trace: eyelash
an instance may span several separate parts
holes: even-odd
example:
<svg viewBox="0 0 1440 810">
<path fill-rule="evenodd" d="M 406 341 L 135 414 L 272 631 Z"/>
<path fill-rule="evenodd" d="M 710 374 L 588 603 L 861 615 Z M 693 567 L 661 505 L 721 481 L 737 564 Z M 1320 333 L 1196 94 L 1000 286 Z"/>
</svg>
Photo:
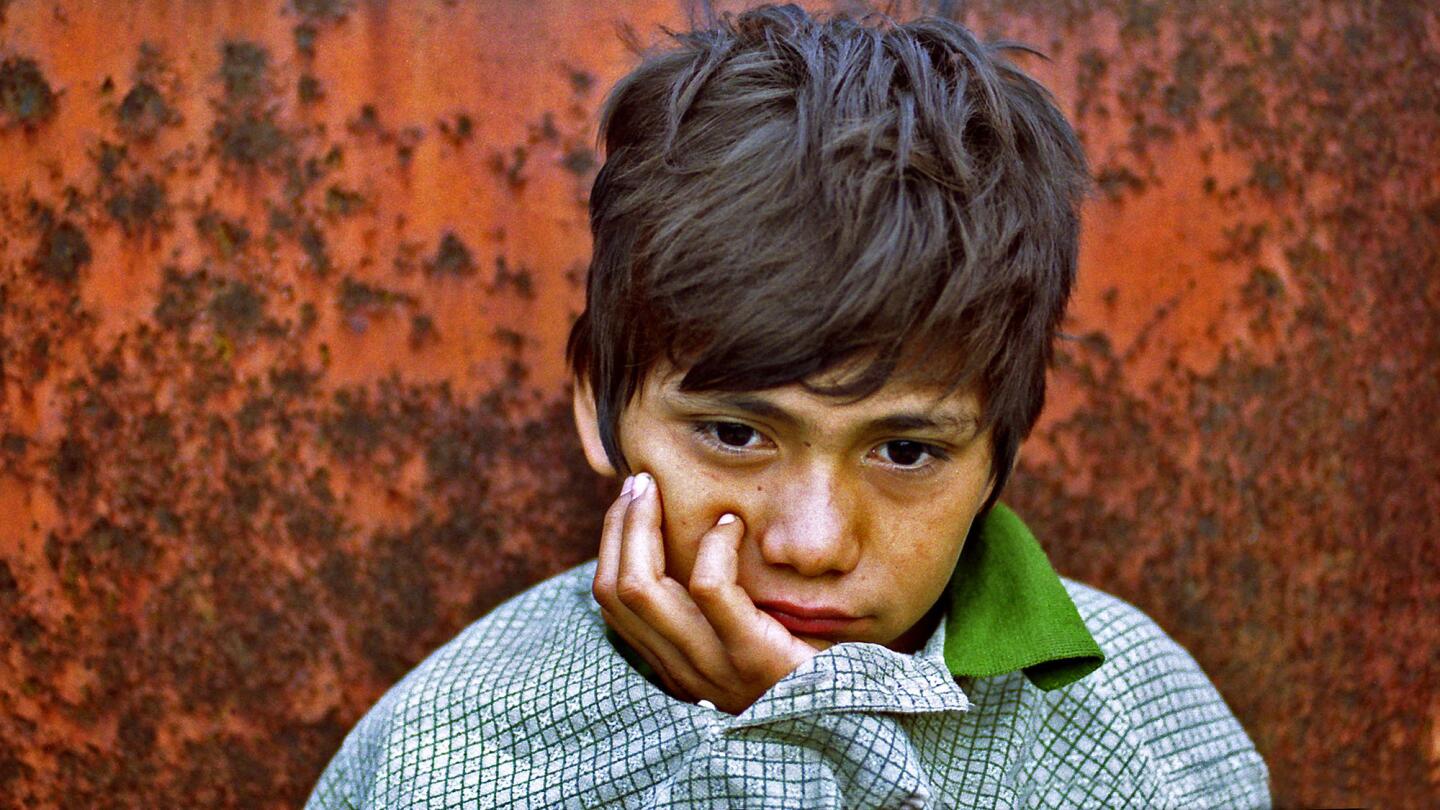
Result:
<svg viewBox="0 0 1440 810">
<path fill-rule="evenodd" d="M 737 426 L 746 428 L 752 431 L 755 435 L 763 437 L 763 434 L 747 425 L 737 422 L 715 420 L 711 421 L 699 421 L 692 424 L 692 429 L 707 446 L 724 453 L 732 455 L 744 455 L 749 448 L 742 448 L 727 444 L 719 440 L 715 434 L 716 430 L 722 426 Z"/>
<path fill-rule="evenodd" d="M 745 455 L 750 448 L 738 447 L 724 443 L 717 438 L 714 431 L 723 426 L 731 426 L 742 427 L 751 431 L 757 436 L 764 438 L 764 434 L 745 423 L 717 420 L 692 422 L 692 430 L 710 449 L 733 456 Z M 882 443 L 882 445 L 901 441 L 918 445 L 921 450 L 937 462 L 944 462 L 950 460 L 950 454 L 938 446 L 917 440 L 905 439 Z M 934 471 L 935 463 L 928 463 L 914 467 L 893 466 L 894 470 L 904 474 L 916 475 L 927 474 Z"/>
</svg>

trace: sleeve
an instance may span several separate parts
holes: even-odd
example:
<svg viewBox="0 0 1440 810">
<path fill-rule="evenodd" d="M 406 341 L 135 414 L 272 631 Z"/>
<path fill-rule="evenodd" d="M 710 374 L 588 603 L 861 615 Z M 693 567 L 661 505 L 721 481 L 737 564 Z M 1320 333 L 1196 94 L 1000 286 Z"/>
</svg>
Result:
<svg viewBox="0 0 1440 810">
<path fill-rule="evenodd" d="M 322 773 L 305 805 L 305 810 L 329 810 L 343 808 L 350 810 L 370 806 L 372 794 L 386 748 L 393 706 L 400 692 L 398 686 L 382 697 L 350 732 Z"/>
<path fill-rule="evenodd" d="M 351 781 L 354 770 L 353 757 L 347 756 L 347 750 L 343 747 L 326 767 L 305 805 L 305 810 L 328 810 L 344 808 L 351 810 L 357 810 L 361 806 L 357 786 Z"/>
<path fill-rule="evenodd" d="M 1171 807 L 1263 808 L 1271 805 L 1268 770 L 1252 741 L 1195 659 L 1142 612 L 1116 598 L 1090 591 L 1104 598 L 1104 605 L 1087 598 L 1096 609 L 1087 616 L 1109 659 L 1092 686 L 1116 721 L 1137 761 L 1142 762 L 1162 804 Z"/>
</svg>

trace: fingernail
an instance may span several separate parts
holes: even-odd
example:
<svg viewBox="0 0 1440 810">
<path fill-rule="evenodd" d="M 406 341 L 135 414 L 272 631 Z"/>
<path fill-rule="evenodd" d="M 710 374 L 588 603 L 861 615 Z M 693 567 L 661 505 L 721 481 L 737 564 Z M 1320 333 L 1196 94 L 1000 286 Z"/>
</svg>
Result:
<svg viewBox="0 0 1440 810">
<path fill-rule="evenodd" d="M 634 476 L 627 476 L 623 484 L 621 492 L 621 496 L 628 496 L 632 492 L 634 481 Z"/>
<path fill-rule="evenodd" d="M 646 473 L 639 473 L 635 478 L 633 486 L 633 497 L 638 498 L 644 496 L 649 490 L 652 483 L 652 479 L 650 475 Z"/>
<path fill-rule="evenodd" d="M 738 518 L 734 514 L 726 513 L 721 516 L 717 521 L 717 526 L 728 525 L 735 522 Z"/>
</svg>

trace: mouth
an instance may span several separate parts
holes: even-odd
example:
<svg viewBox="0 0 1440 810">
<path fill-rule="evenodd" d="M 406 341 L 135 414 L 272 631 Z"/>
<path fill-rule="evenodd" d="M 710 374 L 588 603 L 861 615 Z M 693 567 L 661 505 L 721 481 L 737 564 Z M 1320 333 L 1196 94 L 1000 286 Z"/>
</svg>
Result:
<svg viewBox="0 0 1440 810">
<path fill-rule="evenodd" d="M 797 605 L 781 601 L 756 601 L 756 606 L 783 626 L 794 635 L 824 638 L 843 633 L 854 628 L 861 618 L 836 609 Z"/>
</svg>

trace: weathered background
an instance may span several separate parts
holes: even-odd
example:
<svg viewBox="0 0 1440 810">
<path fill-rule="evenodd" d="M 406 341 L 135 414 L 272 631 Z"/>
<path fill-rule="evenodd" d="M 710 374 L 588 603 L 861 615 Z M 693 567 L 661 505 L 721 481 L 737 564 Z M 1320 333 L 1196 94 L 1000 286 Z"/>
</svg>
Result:
<svg viewBox="0 0 1440 810">
<path fill-rule="evenodd" d="M 0 0 L 0 787 L 0 806 L 296 806 L 352 722 L 409 666 L 502 598 L 589 555 L 605 490 L 586 472 L 569 435 L 561 354 L 589 247 L 583 205 L 595 167 L 594 114 L 607 86 L 633 62 L 617 25 L 652 39 L 659 24 L 684 25 L 676 0 L 606 3 L 554 0 L 107 0 L 56 2 Z M 1045 49 L 1054 61 L 1030 61 L 1082 128 L 1100 188 L 1088 210 L 1083 274 L 1049 409 L 1009 495 L 1067 572 L 1137 602 L 1197 655 L 1267 757 L 1282 805 L 1424 806 L 1440 789 L 1439 451 L 1440 379 L 1440 18 L 1424 0 L 1333 3 L 995 0 L 921 5 Z"/>
</svg>

